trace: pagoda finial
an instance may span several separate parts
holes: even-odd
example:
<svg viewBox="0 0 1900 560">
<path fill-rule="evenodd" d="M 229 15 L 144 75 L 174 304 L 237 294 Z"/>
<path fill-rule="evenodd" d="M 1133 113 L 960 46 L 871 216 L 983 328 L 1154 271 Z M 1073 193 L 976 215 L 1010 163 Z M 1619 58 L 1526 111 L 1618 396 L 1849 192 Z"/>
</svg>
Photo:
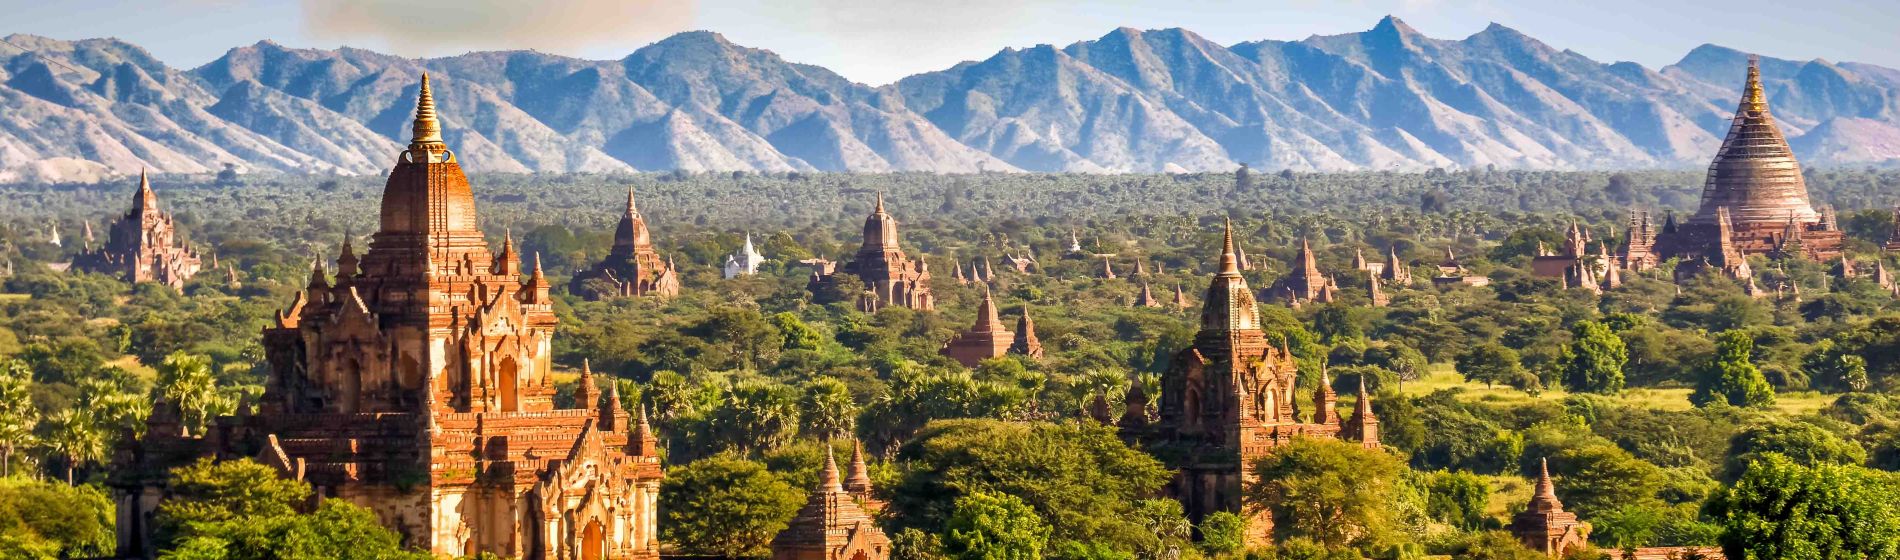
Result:
<svg viewBox="0 0 1900 560">
<path fill-rule="evenodd" d="M 135 195 L 134 207 L 136 211 L 142 211 L 152 208 L 156 208 L 157 201 L 156 196 L 150 185 L 147 170 L 142 166 L 139 177 L 139 183 Z"/>
<path fill-rule="evenodd" d="M 412 146 L 420 144 L 440 144 L 442 141 L 440 124 L 437 118 L 436 105 L 432 95 L 428 73 L 421 76 L 416 114 L 412 127 Z"/>
<path fill-rule="evenodd" d="M 1219 275 L 1224 276 L 1239 276 L 1239 265 L 1232 233 L 1232 223 L 1230 218 L 1224 221 L 1224 232 L 1223 247 L 1221 255 Z"/>
<path fill-rule="evenodd" d="M 875 198 L 875 202 L 874 213 L 879 214 L 885 213 L 884 200 L 882 192 L 877 192 Z"/>
<path fill-rule="evenodd" d="M 839 470 L 831 447 L 827 441 L 826 446 L 826 460 L 821 475 L 819 490 L 825 492 L 842 493 L 843 488 Z"/>
<path fill-rule="evenodd" d="M 1763 86 L 1761 80 L 1759 65 L 1759 56 L 1750 54 L 1748 62 L 1747 75 L 1740 111 L 1763 113 L 1768 112 L 1768 106 Z"/>
<path fill-rule="evenodd" d="M 637 207 L 635 193 L 635 189 L 630 185 L 627 196 L 627 216 L 633 216 L 638 215 L 639 211 Z"/>
<path fill-rule="evenodd" d="M 861 442 L 854 438 L 852 455 L 844 486 L 848 490 L 855 494 L 868 494 L 872 488 L 872 482 L 868 471 L 868 467 Z"/>
<path fill-rule="evenodd" d="M 1358 379 L 1358 400 L 1355 404 L 1356 413 L 1360 415 L 1371 415 L 1371 406 L 1365 382 L 1365 376 L 1361 375 Z"/>
<path fill-rule="evenodd" d="M 1553 482 L 1549 472 L 1547 458 L 1540 458 L 1540 474 L 1536 483 L 1534 495 L 1532 499 L 1534 511 L 1541 506 L 1549 511 L 1561 510 L 1561 503 L 1556 495 Z"/>
</svg>

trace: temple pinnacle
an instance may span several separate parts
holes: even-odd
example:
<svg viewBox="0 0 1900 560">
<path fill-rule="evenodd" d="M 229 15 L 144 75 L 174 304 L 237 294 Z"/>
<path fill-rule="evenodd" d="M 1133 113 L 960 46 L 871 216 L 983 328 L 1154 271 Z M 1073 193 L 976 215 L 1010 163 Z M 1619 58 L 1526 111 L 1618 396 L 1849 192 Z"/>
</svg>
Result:
<svg viewBox="0 0 1900 560">
<path fill-rule="evenodd" d="M 1232 227 L 1231 218 L 1224 222 L 1224 235 L 1219 272 L 1220 276 L 1239 276 L 1239 265 L 1232 233 Z"/>
<path fill-rule="evenodd" d="M 1769 110 L 1761 80 L 1759 65 L 1759 57 L 1755 55 L 1750 55 L 1748 62 L 1747 74 L 1743 97 L 1740 110 L 1755 113 L 1765 113 Z"/>
<path fill-rule="evenodd" d="M 441 129 L 440 124 L 437 118 L 435 102 L 433 98 L 427 73 L 421 76 L 416 113 L 412 128 L 412 146 L 422 144 L 442 144 Z"/>
<path fill-rule="evenodd" d="M 842 483 L 838 467 L 830 445 L 826 442 L 826 460 L 821 474 L 820 491 L 843 493 Z"/>
<path fill-rule="evenodd" d="M 637 207 L 634 188 L 629 187 L 627 198 L 627 214 L 630 216 L 638 215 L 639 211 Z"/>
</svg>

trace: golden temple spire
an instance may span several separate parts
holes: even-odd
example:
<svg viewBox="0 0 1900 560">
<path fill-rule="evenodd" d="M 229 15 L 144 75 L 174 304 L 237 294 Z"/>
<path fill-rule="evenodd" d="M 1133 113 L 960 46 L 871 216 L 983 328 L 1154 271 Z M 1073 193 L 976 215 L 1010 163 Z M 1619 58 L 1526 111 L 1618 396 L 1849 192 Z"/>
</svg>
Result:
<svg viewBox="0 0 1900 560">
<path fill-rule="evenodd" d="M 1768 106 L 1759 70 L 1759 57 L 1755 55 L 1750 55 L 1748 62 L 1746 82 L 1742 99 L 1738 111 L 1758 113 L 1768 113 Z"/>
<path fill-rule="evenodd" d="M 884 200 L 882 193 L 878 192 L 876 196 L 874 211 L 875 214 L 881 214 L 885 213 Z"/>
<path fill-rule="evenodd" d="M 627 197 L 627 216 L 633 216 L 638 215 L 639 211 L 636 202 L 635 189 L 630 186 Z"/>
</svg>

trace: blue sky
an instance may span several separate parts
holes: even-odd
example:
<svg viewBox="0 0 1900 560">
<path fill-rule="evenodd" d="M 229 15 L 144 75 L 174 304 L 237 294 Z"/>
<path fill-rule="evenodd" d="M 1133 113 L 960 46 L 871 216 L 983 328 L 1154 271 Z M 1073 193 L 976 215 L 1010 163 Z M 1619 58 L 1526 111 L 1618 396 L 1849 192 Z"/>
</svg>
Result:
<svg viewBox="0 0 1900 560">
<path fill-rule="evenodd" d="M 741 44 L 775 51 L 793 61 L 822 65 L 858 81 L 875 84 L 988 56 L 1005 46 L 1060 45 L 1101 36 L 1115 27 L 1186 28 L 1223 44 L 1262 39 L 1288 39 L 1366 30 L 1390 13 L 1434 38 L 1463 38 L 1494 21 L 1601 61 L 1631 60 L 1653 68 L 1672 63 L 1697 44 L 1714 43 L 1775 57 L 1865 62 L 1900 68 L 1900 1 L 1634 0 L 1551 1 L 1539 0 L 1207 0 L 1058 2 L 1047 0 L 311 0 L 0 0 L 0 34 L 25 33 L 70 39 L 114 36 L 139 44 L 174 66 L 191 67 L 210 61 L 229 48 L 267 39 L 292 46 L 329 48 L 347 45 L 412 56 L 452 55 L 468 51 L 527 48 L 587 58 L 617 58 L 673 32 L 696 29 L 714 30 Z"/>
</svg>

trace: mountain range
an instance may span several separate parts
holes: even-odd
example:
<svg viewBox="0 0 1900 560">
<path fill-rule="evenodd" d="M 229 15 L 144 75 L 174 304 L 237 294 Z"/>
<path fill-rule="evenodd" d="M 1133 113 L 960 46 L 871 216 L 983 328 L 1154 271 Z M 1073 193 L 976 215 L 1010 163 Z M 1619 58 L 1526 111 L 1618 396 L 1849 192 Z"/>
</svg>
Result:
<svg viewBox="0 0 1900 560">
<path fill-rule="evenodd" d="M 1658 70 L 1628 62 L 1602 63 L 1495 24 L 1460 41 L 1429 38 L 1389 16 L 1365 32 L 1221 45 L 1183 29 L 1117 29 L 1093 41 L 1015 49 L 876 88 L 705 32 L 680 33 L 614 61 L 586 60 L 529 51 L 480 52 L 444 58 L 412 59 L 358 49 L 294 49 L 266 41 L 234 49 L 198 69 L 171 68 L 137 46 L 113 39 L 66 41 L 10 34 L 0 54 L 0 181 L 92 180 L 146 169 L 175 173 L 210 173 L 228 165 L 249 173 L 368 174 L 386 170 L 404 140 L 420 73 L 430 73 L 450 143 L 472 170 L 494 172 L 756 171 L 1115 172 L 1225 171 L 1245 163 L 1257 169 L 1334 170 L 1496 166 L 1549 169 L 1700 166 L 1714 154 L 1737 102 L 1748 54 L 1709 44 Z M 1815 165 L 1877 164 L 1900 160 L 1900 70 L 1865 64 L 1761 58 L 1761 68 L 1774 112 L 1803 161 Z"/>
</svg>

